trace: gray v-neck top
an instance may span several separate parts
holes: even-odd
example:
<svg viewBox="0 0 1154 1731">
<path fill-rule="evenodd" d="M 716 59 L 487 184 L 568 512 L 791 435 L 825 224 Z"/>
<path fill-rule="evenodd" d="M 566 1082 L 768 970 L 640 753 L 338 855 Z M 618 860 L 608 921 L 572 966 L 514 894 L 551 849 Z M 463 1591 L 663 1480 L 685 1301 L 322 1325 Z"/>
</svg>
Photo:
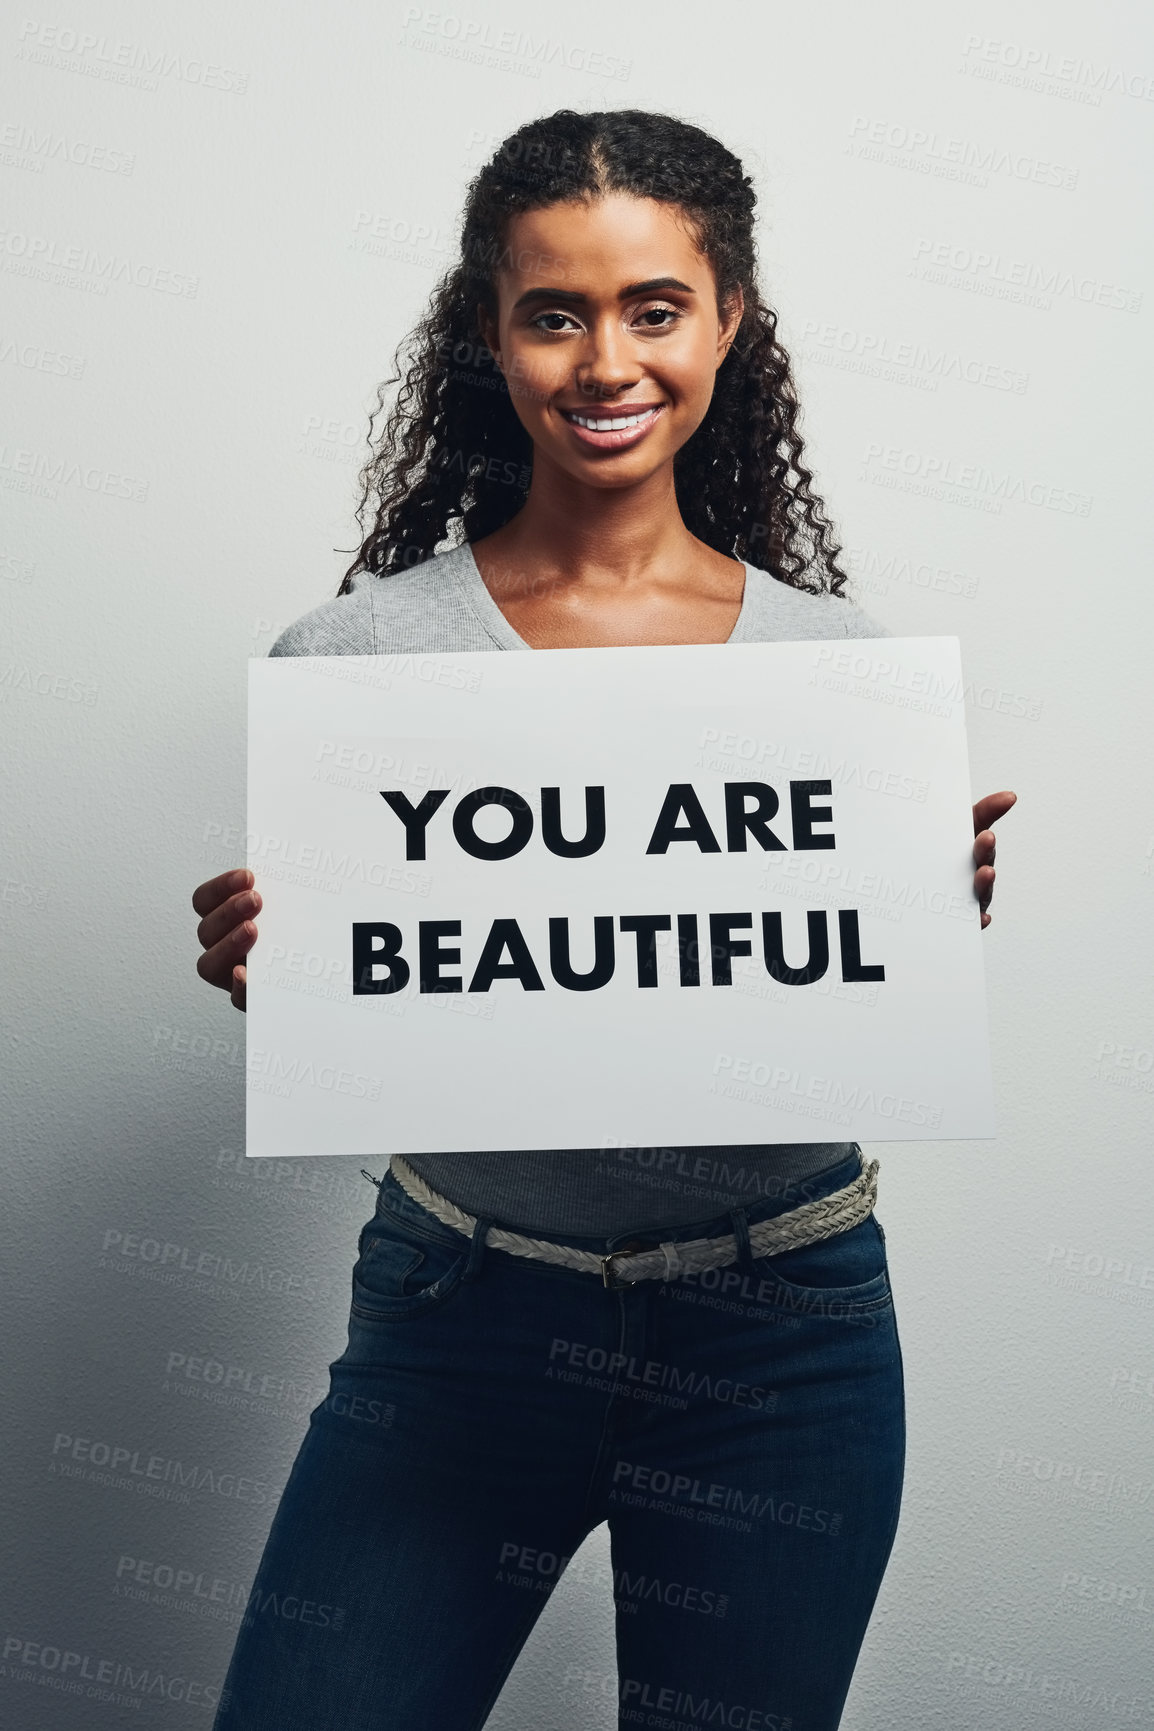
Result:
<svg viewBox="0 0 1154 1731">
<path fill-rule="evenodd" d="M 854 1143 L 799 1144 L 407 1154 L 407 1161 L 430 1185 L 470 1212 L 522 1230 L 609 1238 L 627 1232 L 653 1231 L 705 1219 L 779 1193 L 790 1184 L 841 1162 L 854 1151 Z M 351 579 L 351 592 L 326 601 L 287 627 L 271 646 L 270 655 L 445 653 L 481 650 L 532 650 L 503 615 L 484 583 L 468 543 L 400 573 L 382 577 L 362 572 Z M 803 593 L 748 563 L 741 609 L 728 643 L 889 636 L 889 632 L 851 603 L 836 597 Z"/>
</svg>

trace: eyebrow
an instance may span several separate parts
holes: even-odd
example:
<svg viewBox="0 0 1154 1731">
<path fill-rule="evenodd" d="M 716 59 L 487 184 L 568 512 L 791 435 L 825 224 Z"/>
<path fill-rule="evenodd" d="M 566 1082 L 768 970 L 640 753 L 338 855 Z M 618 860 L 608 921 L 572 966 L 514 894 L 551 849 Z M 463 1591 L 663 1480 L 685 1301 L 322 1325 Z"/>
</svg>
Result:
<svg viewBox="0 0 1154 1731">
<path fill-rule="evenodd" d="M 514 303 L 513 312 L 527 305 L 545 301 L 575 304 L 587 302 L 588 297 L 581 292 L 541 287 L 528 290 Z M 618 298 L 624 300 L 638 295 L 671 289 L 695 296 L 696 291 L 689 285 L 672 276 L 663 276 L 628 285 L 620 291 Z"/>
</svg>

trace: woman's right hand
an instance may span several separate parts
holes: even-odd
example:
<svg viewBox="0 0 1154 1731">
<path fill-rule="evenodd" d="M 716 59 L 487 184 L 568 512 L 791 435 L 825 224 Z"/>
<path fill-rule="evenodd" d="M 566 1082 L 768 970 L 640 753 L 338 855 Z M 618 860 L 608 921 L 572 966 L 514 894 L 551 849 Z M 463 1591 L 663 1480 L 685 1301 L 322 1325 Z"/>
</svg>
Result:
<svg viewBox="0 0 1154 1731">
<path fill-rule="evenodd" d="M 197 971 L 201 978 L 230 993 L 232 1005 L 243 1012 L 246 1007 L 246 967 L 243 959 L 256 941 L 257 928 L 251 916 L 259 912 L 262 902 L 251 871 L 243 868 L 224 873 L 201 884 L 193 893 L 192 906 L 201 917 L 196 934 L 204 952 L 197 960 Z"/>
</svg>

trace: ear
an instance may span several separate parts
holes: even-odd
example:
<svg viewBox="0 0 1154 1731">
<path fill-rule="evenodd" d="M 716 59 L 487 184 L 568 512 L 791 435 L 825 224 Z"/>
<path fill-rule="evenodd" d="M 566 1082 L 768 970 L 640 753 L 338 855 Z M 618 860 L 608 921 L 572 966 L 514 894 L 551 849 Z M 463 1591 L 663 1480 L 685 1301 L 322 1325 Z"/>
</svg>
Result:
<svg viewBox="0 0 1154 1731">
<path fill-rule="evenodd" d="M 727 300 L 724 311 L 719 315 L 717 366 L 720 367 L 734 341 L 744 313 L 744 296 L 742 288 L 738 283 Z"/>
<path fill-rule="evenodd" d="M 493 354 L 498 370 L 503 371 L 499 343 L 497 323 L 483 303 L 478 303 L 477 310 L 478 325 L 485 344 Z"/>
</svg>

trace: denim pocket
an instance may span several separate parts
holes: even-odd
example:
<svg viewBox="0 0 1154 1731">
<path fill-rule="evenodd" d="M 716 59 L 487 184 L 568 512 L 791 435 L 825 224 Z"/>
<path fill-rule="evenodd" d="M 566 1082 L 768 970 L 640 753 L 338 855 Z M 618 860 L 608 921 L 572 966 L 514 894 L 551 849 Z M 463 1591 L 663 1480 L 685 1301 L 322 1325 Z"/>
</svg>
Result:
<svg viewBox="0 0 1154 1731">
<path fill-rule="evenodd" d="M 393 1321 L 424 1313 L 444 1303 L 456 1290 L 466 1269 L 469 1247 L 468 1241 L 448 1228 L 440 1228 L 434 1221 L 428 1233 L 381 1207 L 360 1234 L 358 1257 L 352 1273 L 352 1313 L 363 1321 Z"/>
<path fill-rule="evenodd" d="M 872 1214 L 857 1225 L 834 1236 L 812 1244 L 756 1259 L 760 1275 L 781 1287 L 784 1297 L 803 1296 L 811 1301 L 814 1308 L 852 1306 L 855 1310 L 882 1306 L 892 1301 L 884 1237 Z"/>
</svg>

